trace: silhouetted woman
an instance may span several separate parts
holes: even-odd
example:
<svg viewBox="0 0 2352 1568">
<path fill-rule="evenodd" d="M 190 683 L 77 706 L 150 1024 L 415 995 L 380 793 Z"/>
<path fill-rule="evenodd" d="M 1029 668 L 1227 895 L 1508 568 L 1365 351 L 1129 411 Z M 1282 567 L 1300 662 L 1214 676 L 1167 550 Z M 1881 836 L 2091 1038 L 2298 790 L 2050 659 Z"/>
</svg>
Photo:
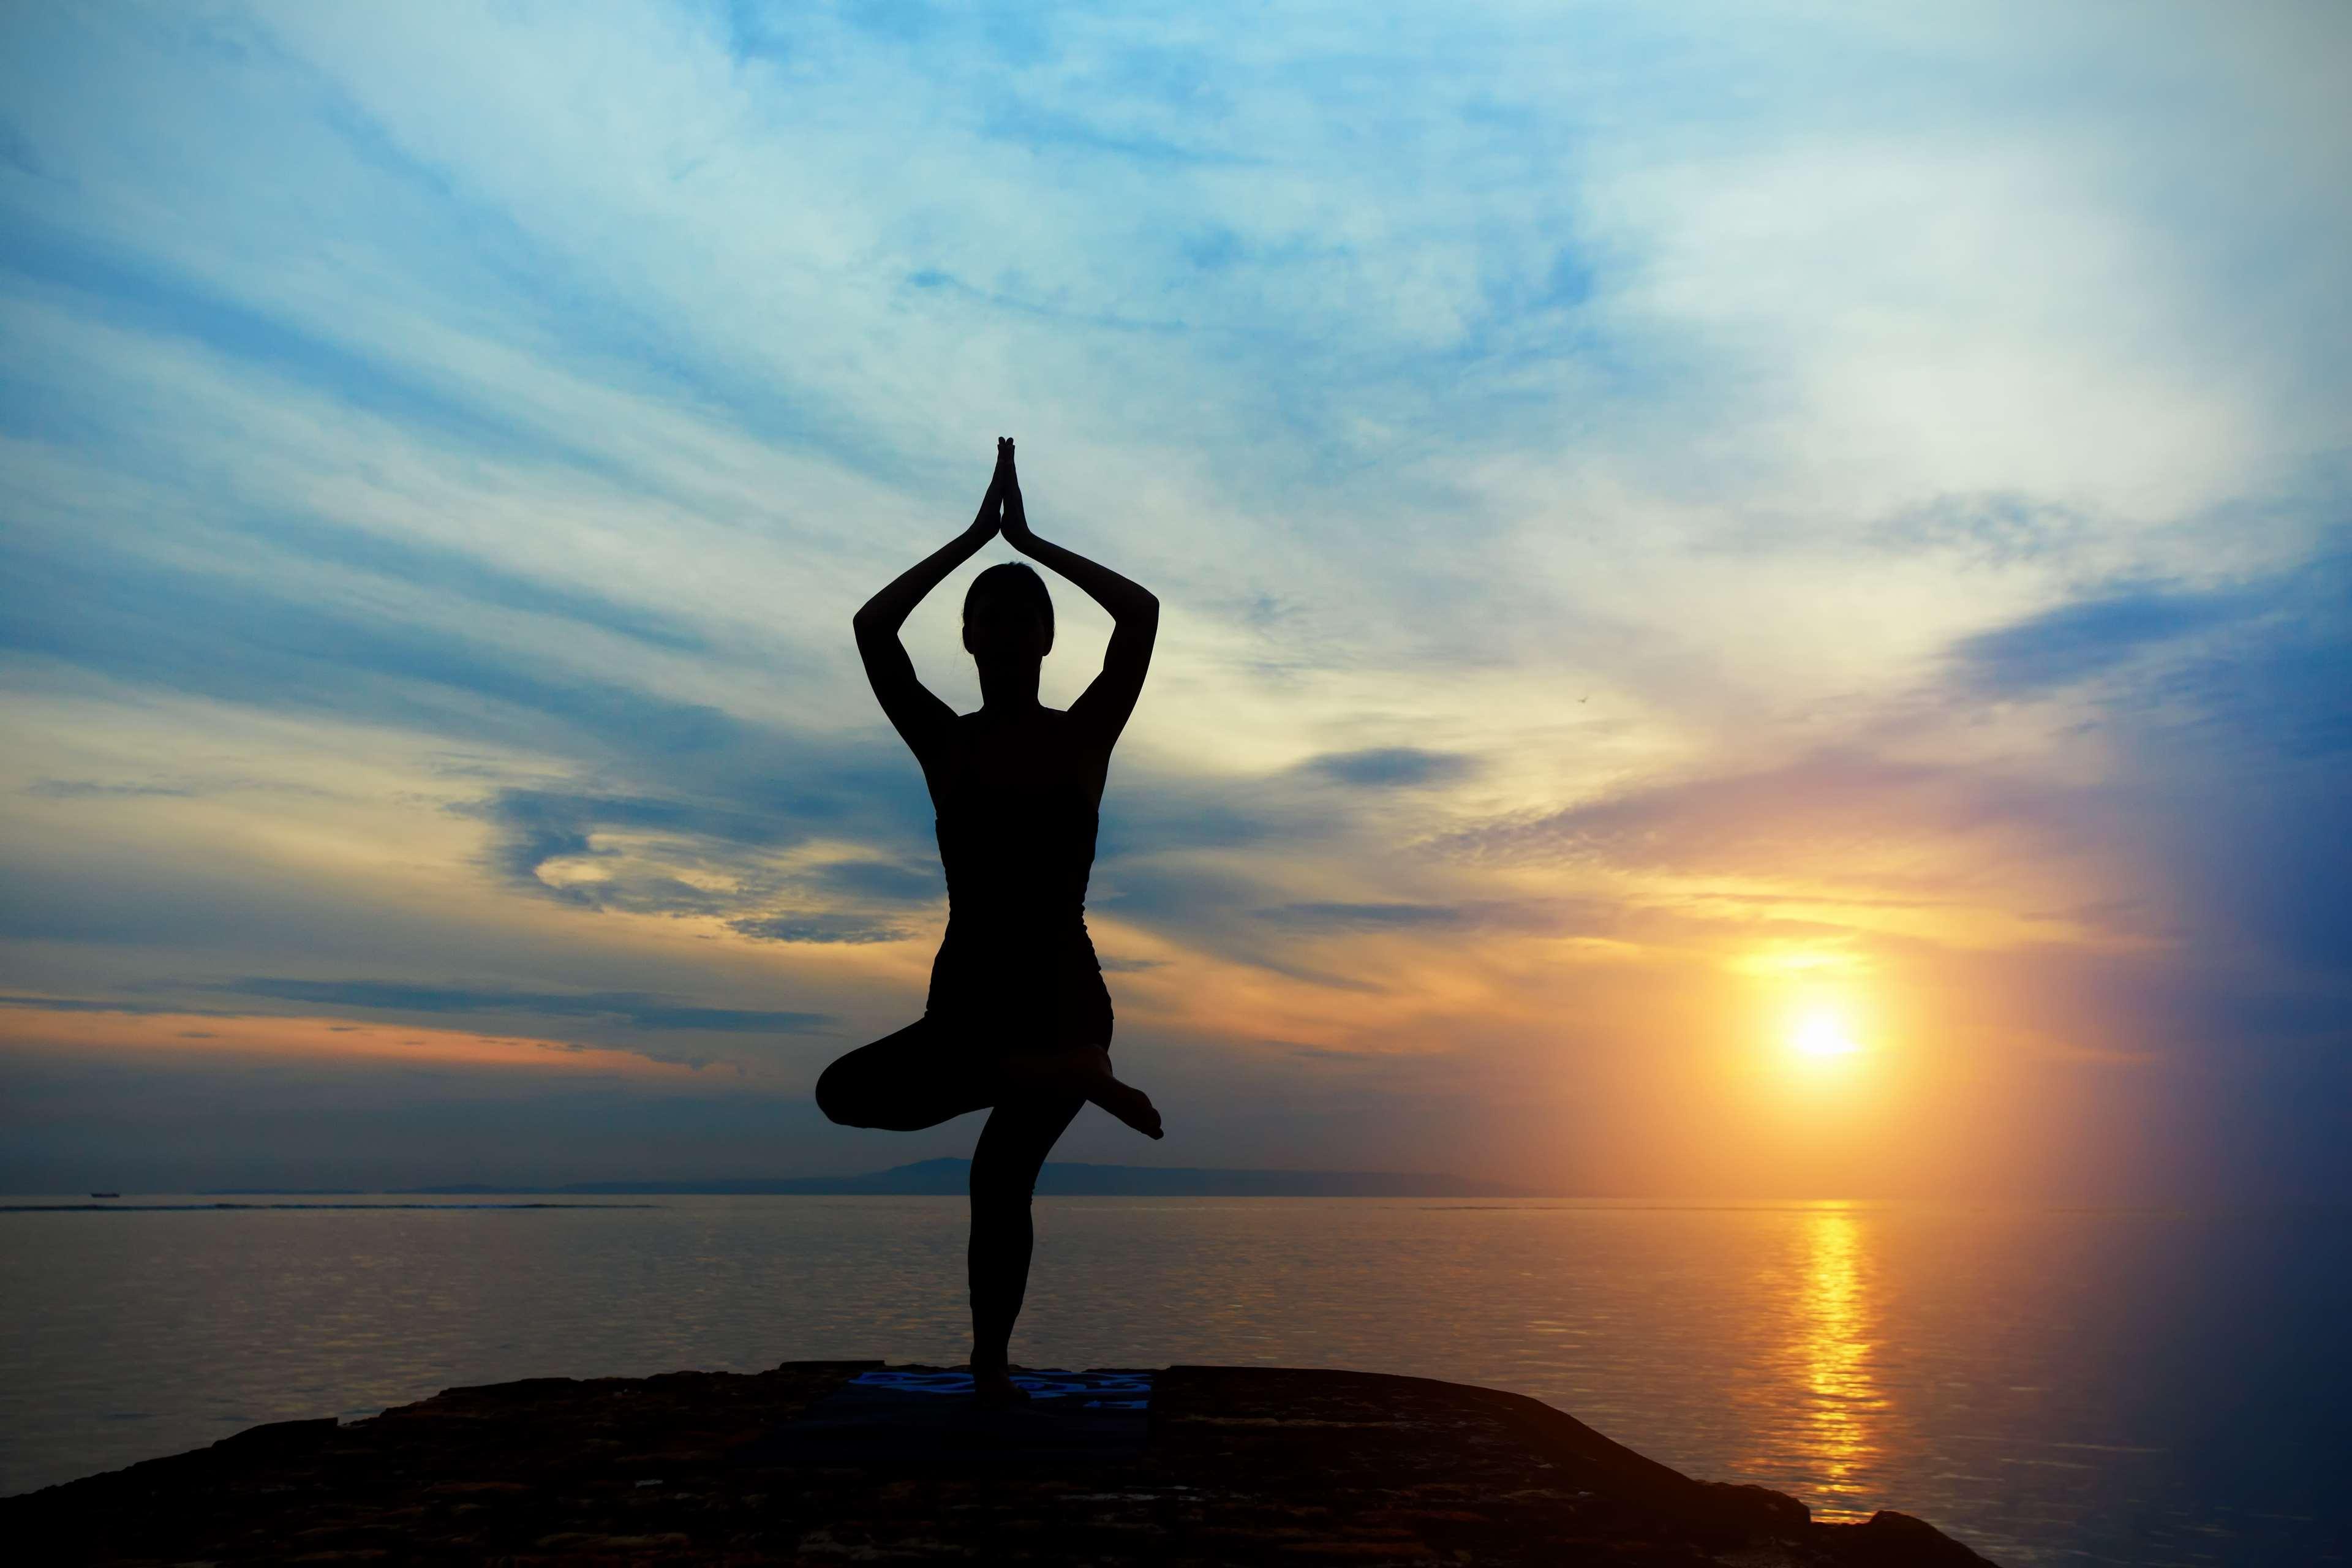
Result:
<svg viewBox="0 0 2352 1568">
<path fill-rule="evenodd" d="M 854 617 L 857 647 L 881 707 L 922 766 L 933 804 L 950 912 L 921 1019 L 835 1060 L 818 1079 L 816 1100 L 829 1119 L 848 1125 L 912 1131 L 980 1108 L 992 1108 L 971 1157 L 968 1268 L 975 1337 L 971 1366 L 983 1399 L 1025 1399 L 1009 1375 L 1009 1337 L 1024 1297 L 1033 1247 L 1030 1199 L 1046 1152 L 1087 1100 L 1157 1139 L 1161 1122 L 1147 1095 L 1112 1076 L 1108 1053 L 1114 1015 L 1082 914 L 1109 755 L 1141 689 L 1155 640 L 1159 601 L 1136 583 L 1029 531 L 1010 440 L 1000 439 L 996 471 L 971 527 L 874 595 Z M 979 711 L 959 716 L 919 683 L 897 633 L 917 603 L 1001 530 L 1008 542 L 1084 588 L 1116 621 L 1101 672 L 1066 712 L 1038 702 L 1040 662 L 1053 644 L 1053 606 L 1041 577 L 1021 562 L 992 565 L 973 581 L 963 607 L 963 646 L 975 657 L 983 700 Z"/>
</svg>

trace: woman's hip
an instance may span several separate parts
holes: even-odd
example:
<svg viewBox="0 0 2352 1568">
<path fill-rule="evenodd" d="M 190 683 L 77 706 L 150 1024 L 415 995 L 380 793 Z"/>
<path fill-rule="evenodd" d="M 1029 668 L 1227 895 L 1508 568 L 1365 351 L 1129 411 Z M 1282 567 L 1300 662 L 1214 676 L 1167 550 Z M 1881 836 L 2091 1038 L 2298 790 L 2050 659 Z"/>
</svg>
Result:
<svg viewBox="0 0 2352 1568">
<path fill-rule="evenodd" d="M 1029 1049 L 1040 1045 L 1108 1045 L 1116 1023 L 1110 997 L 1098 969 L 1059 966 L 1051 969 L 944 963 L 935 967 L 925 1015 L 984 1046 Z"/>
</svg>

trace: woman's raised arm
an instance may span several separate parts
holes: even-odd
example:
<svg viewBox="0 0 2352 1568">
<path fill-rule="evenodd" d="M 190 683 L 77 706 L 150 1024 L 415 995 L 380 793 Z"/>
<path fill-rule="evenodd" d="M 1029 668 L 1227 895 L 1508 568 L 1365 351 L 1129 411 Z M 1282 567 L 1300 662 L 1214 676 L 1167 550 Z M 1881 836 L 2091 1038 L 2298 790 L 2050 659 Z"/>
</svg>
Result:
<svg viewBox="0 0 2352 1568">
<path fill-rule="evenodd" d="M 856 643 L 869 682 L 887 718 L 919 759 L 928 764 L 933 742 L 953 719 L 952 710 L 920 683 L 897 634 L 916 605 L 955 569 L 979 551 L 998 530 L 1003 488 L 1009 469 L 1003 452 L 980 509 L 970 527 L 877 592 L 852 617 Z"/>
<path fill-rule="evenodd" d="M 1155 644 L 1160 605 L 1155 595 L 1133 581 L 1074 552 L 1037 537 L 1028 528 L 1010 441 L 1002 442 L 1001 483 L 1003 503 L 1002 531 L 1007 542 L 1081 587 L 1113 616 L 1115 625 L 1100 673 L 1068 711 L 1095 730 L 1106 749 L 1117 740 L 1139 696 Z"/>
</svg>

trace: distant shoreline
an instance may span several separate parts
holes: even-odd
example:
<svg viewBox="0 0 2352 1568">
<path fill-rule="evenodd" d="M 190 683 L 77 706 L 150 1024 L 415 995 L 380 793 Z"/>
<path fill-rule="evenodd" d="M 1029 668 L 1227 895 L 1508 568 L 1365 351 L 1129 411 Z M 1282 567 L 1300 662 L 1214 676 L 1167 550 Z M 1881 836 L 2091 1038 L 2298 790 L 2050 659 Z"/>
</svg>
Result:
<svg viewBox="0 0 2352 1568">
<path fill-rule="evenodd" d="M 1447 1173 L 1165 1167 L 1047 1162 L 1035 1188 L 1039 1196 L 1369 1197 L 1529 1198 L 1560 1194 Z M 962 1195 L 968 1191 L 969 1160 L 941 1157 L 863 1173 L 802 1177 L 595 1181 L 538 1186 L 467 1183 L 393 1188 L 243 1188 L 136 1195 L 221 1199 L 270 1198 L 530 1197 L 760 1195 Z M 84 1200 L 40 1207 L 136 1208 L 140 1204 Z M 81 1198 L 80 1194 L 11 1195 Z"/>
</svg>

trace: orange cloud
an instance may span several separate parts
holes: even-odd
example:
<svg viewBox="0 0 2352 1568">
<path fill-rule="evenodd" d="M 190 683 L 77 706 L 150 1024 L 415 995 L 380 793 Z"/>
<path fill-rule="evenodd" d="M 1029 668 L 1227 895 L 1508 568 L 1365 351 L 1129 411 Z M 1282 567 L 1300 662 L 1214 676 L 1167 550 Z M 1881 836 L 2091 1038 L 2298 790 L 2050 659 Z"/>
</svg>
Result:
<svg viewBox="0 0 2352 1568">
<path fill-rule="evenodd" d="M 29 1008 L 0 1014 L 0 1049 L 85 1056 L 95 1053 L 149 1053 L 187 1059 L 261 1059 L 321 1065 L 399 1063 L 497 1072 L 531 1072 L 566 1077 L 617 1075 L 653 1080 L 690 1080 L 698 1069 L 630 1052 L 516 1036 L 492 1036 L 445 1028 L 354 1023 L 330 1017 L 51 1011 Z"/>
</svg>

